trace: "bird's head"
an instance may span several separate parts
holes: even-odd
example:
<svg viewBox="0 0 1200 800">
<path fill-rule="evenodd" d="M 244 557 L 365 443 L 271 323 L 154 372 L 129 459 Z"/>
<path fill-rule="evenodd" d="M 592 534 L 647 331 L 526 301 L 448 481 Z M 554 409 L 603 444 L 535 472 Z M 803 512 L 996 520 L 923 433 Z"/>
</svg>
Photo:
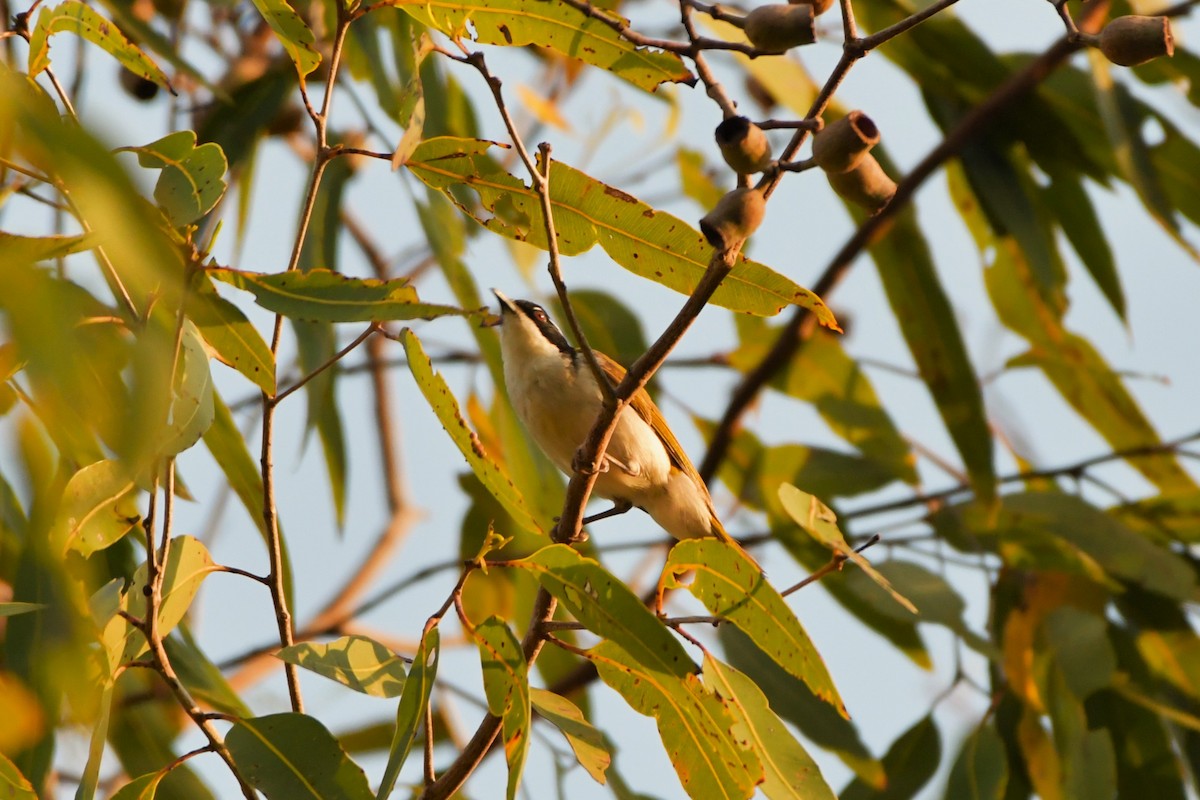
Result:
<svg viewBox="0 0 1200 800">
<path fill-rule="evenodd" d="M 574 350 L 563 334 L 540 305 L 527 300 L 512 300 L 497 289 L 491 289 L 500 304 L 500 337 L 505 359 L 557 353 L 573 357 Z"/>
</svg>

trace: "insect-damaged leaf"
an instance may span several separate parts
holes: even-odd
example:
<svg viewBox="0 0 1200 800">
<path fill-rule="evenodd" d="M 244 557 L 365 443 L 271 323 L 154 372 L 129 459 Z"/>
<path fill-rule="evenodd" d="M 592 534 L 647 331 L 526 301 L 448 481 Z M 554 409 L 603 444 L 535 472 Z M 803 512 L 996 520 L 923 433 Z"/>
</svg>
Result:
<svg viewBox="0 0 1200 800">
<path fill-rule="evenodd" d="M 690 294 L 706 270 L 714 250 L 697 230 L 673 215 L 662 212 L 561 162 L 551 161 L 550 178 L 551 201 L 560 252 L 568 256 L 583 253 L 599 243 L 613 260 L 629 271 L 684 294 Z M 547 244 L 538 192 L 501 168 L 487 153 L 496 143 L 484 140 L 443 137 L 424 141 L 409 158 L 407 165 L 421 181 L 443 192 L 480 223 L 499 234 L 546 250 Z M 817 296 L 764 265 L 739 257 L 738 263 L 713 295 L 712 303 L 740 312 L 768 317 L 793 304 L 810 309 L 824 326 L 838 328 L 833 314 Z M 481 219 L 477 210 L 462 206 L 452 190 L 462 187 L 473 189 L 492 216 Z"/>
<path fill-rule="evenodd" d="M 663 573 L 662 586 L 670 588 L 686 587 L 715 616 L 725 619 L 745 633 L 766 653 L 790 674 L 804 681 L 817 696 L 832 704 L 843 716 L 847 716 L 844 706 L 822 659 L 799 621 L 781 596 L 769 583 L 759 568 L 737 549 L 715 539 L 690 539 L 679 542 L 672 549 Z M 693 572 L 692 580 L 685 585 L 679 578 Z"/>
<path fill-rule="evenodd" d="M 70 31 L 99 46 L 117 59 L 126 69 L 139 76 L 147 79 L 164 88 L 170 89 L 169 81 L 160 68 L 139 48 L 125 37 L 115 24 L 101 16 L 88 6 L 75 0 L 67 0 L 56 7 L 42 7 L 29 39 L 28 73 L 32 78 L 50 66 L 49 49 L 49 36 L 64 31 Z"/>
<path fill-rule="evenodd" d="M 695 78 L 676 54 L 636 46 L 607 24 L 557 0 L 433 0 L 416 4 L 389 0 L 419 21 L 452 37 L 468 37 L 482 44 L 518 46 L 539 45 L 607 70 L 640 88 L 652 91 L 663 82 L 694 82 Z M 598 9 L 594 12 L 619 20 L 617 15 Z"/>
<path fill-rule="evenodd" d="M 388 280 L 353 278 L 330 270 L 316 269 L 307 272 L 293 271 L 270 274 L 220 268 L 207 271 L 212 277 L 253 293 L 259 306 L 293 319 L 330 322 L 355 322 L 430 319 L 447 315 L 467 315 L 471 313 L 455 307 L 423 303 L 419 299 L 415 288 L 404 279 Z"/>
</svg>

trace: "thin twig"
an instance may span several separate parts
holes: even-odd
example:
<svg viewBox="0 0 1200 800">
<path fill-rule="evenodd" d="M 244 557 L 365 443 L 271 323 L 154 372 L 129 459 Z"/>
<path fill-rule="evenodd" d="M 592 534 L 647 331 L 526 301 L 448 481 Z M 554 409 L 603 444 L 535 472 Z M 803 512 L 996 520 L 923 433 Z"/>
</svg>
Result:
<svg viewBox="0 0 1200 800">
<path fill-rule="evenodd" d="M 287 389 L 275 395 L 272 401 L 272 405 L 277 405 L 284 399 L 305 385 L 313 379 L 331 367 L 356 348 L 371 335 L 381 330 L 381 324 L 373 321 L 359 336 Z"/>
</svg>

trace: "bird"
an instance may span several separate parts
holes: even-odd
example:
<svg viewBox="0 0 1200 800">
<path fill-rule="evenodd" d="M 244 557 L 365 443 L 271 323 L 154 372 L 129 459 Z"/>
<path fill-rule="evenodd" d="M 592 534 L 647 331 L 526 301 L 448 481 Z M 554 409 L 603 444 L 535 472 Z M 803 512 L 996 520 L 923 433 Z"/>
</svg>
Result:
<svg viewBox="0 0 1200 800">
<path fill-rule="evenodd" d="M 582 351 L 572 346 L 541 305 L 527 300 L 513 300 L 493 288 L 500 307 L 499 336 L 505 381 L 513 408 L 538 447 L 564 474 L 573 474 L 576 455 L 603 408 L 603 393 Z M 708 489 L 671 430 L 659 408 L 644 389 L 638 389 L 622 412 L 599 468 L 593 493 L 614 503 L 613 508 L 584 520 L 590 523 L 637 507 L 648 513 L 660 527 L 676 539 L 717 538 L 742 550 L 725 530 L 716 513 Z M 625 368 L 599 351 L 593 351 L 602 372 L 615 387 L 624 378 Z"/>
</svg>

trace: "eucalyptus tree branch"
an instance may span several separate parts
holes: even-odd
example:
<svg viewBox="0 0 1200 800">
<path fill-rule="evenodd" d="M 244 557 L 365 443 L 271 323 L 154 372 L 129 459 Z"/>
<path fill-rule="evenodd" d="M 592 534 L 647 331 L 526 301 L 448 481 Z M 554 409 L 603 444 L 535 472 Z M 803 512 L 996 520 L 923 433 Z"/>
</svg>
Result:
<svg viewBox="0 0 1200 800">
<path fill-rule="evenodd" d="M 282 565 L 282 549 L 274 482 L 273 459 L 274 420 L 277 400 L 263 391 L 262 396 L 263 415 L 260 464 L 263 483 L 263 504 L 262 515 L 267 533 L 270 568 L 269 575 L 271 594 L 281 646 L 287 647 L 294 643 L 293 620 L 287 602 Z M 316 147 L 310 179 L 302 207 L 287 271 L 293 271 L 298 268 L 324 170 L 335 153 L 328 143 L 327 127 L 345 39 L 351 19 L 343 3 L 336 3 L 337 20 L 324 99 L 319 113 L 313 109 L 303 81 L 301 87 L 303 100 L 315 127 Z M 284 665 L 292 711 L 303 713 L 303 701 L 300 690 L 297 666 L 287 661 Z M 281 341 L 283 317 L 276 313 L 270 348 L 273 357 L 277 357 Z"/>
<path fill-rule="evenodd" d="M 256 800 L 257 794 L 240 772 L 230 752 L 209 718 L 199 707 L 175 672 L 158 627 L 158 611 L 161 598 L 162 570 L 150 567 L 156 560 L 153 539 L 153 515 L 155 506 L 152 495 L 149 515 L 146 524 L 148 551 L 147 555 L 149 590 L 145 595 L 146 615 L 139 625 L 149 645 L 152 666 L 166 684 L 179 705 L 208 740 L 208 747 L 224 761 L 234 776 L 244 797 L 248 800 Z M 164 485 L 163 518 L 162 525 L 163 555 L 165 559 L 173 522 L 173 496 L 175 489 L 174 460 L 168 460 Z"/>
</svg>

